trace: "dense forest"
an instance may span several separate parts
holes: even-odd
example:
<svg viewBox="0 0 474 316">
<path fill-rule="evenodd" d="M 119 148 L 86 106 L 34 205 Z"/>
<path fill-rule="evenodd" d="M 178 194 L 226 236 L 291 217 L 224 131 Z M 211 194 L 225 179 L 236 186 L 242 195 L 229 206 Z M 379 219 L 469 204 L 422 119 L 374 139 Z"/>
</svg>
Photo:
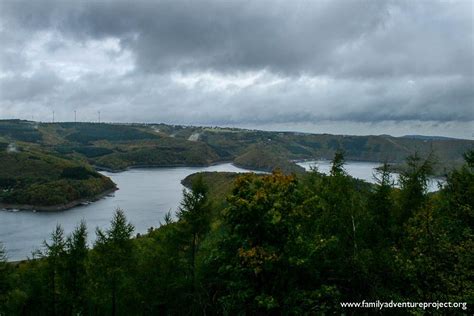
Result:
<svg viewBox="0 0 474 316">
<path fill-rule="evenodd" d="M 29 208 L 39 210 L 59 210 L 73 206 L 83 200 L 92 200 L 101 195 L 115 190 L 116 186 L 110 179 L 97 172 L 85 162 L 59 157 L 43 150 L 25 147 L 15 146 L 2 151 L 0 147 L 0 208 Z"/>
<path fill-rule="evenodd" d="M 464 154 L 465 164 L 447 173 L 445 185 L 436 193 L 427 193 L 427 181 L 433 171 L 432 162 L 417 155 L 409 156 L 397 185 L 393 182 L 388 164 L 384 164 L 374 173 L 378 183 L 373 185 L 352 178 L 344 171 L 344 155 L 340 152 L 335 153 L 330 174 L 325 176 L 317 171 L 288 175 L 278 172 L 264 175 L 250 174 L 238 176 L 230 173 L 207 173 L 193 175 L 184 182 L 190 187 L 184 190 L 182 202 L 176 217 L 169 213 L 158 228 L 150 228 L 146 235 L 134 235 L 134 226 L 126 220 L 123 210 L 117 210 L 108 230 L 96 230 L 97 239 L 91 249 L 86 242 L 89 231 L 84 223 L 78 223 L 76 230 L 67 235 L 59 225 L 32 260 L 16 263 L 7 263 L 5 250 L 0 263 L 0 315 L 198 315 L 351 314 L 361 311 L 341 308 L 340 302 L 363 301 L 466 302 L 471 305 L 474 301 L 473 273 L 474 269 L 474 151 Z M 426 314 L 466 313 L 470 310 L 400 309 L 389 312 L 401 314 Z M 378 310 L 363 310 L 374 314 Z"/>
<path fill-rule="evenodd" d="M 445 174 L 445 169 L 462 165 L 462 154 L 473 147 L 474 142 L 469 140 L 429 137 L 393 137 L 388 135 L 368 136 L 335 135 L 325 134 L 311 134 L 292 132 L 275 132 L 229 128 L 184 126 L 160 124 L 118 124 L 71 122 L 43 123 L 15 120 L 0 120 L 0 148 L 13 144 L 20 147 L 37 148 L 64 159 L 79 160 L 95 167 L 113 171 L 120 171 L 130 167 L 157 166 L 203 166 L 224 161 L 231 161 L 239 165 L 256 170 L 271 171 L 278 166 L 284 173 L 303 171 L 292 161 L 304 159 L 331 159 L 337 151 L 345 151 L 346 159 L 354 161 L 387 161 L 393 164 L 402 163 L 407 157 L 415 152 L 425 155 L 435 151 L 439 159 L 434 171 L 438 175 Z"/>
<path fill-rule="evenodd" d="M 46 123 L 18 120 L 0 120 L 0 174 L 0 207 L 46 211 L 66 209 L 80 203 L 98 199 L 114 190 L 116 186 L 112 181 L 94 170 L 120 171 L 133 167 L 205 166 L 230 160 L 236 165 L 244 168 L 269 172 L 278 169 L 284 174 L 301 173 L 305 171 L 294 160 L 313 159 L 330 159 L 337 151 L 343 151 L 349 160 L 384 161 L 390 162 L 392 171 L 399 172 L 404 159 L 415 152 L 425 156 L 435 151 L 438 160 L 432 172 L 438 176 L 445 174 L 448 169 L 462 165 L 462 154 L 473 147 L 474 142 L 469 140 L 409 137 L 373 136 L 356 136 L 263 131 L 228 128 L 183 126 L 159 124 L 118 124 L 71 122 Z"/>
</svg>

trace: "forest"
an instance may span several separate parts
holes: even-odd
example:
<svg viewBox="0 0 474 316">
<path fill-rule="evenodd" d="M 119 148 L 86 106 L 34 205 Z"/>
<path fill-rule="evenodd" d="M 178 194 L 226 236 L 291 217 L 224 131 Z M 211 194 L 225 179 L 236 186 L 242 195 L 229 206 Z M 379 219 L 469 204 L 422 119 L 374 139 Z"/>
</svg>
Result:
<svg viewBox="0 0 474 316">
<path fill-rule="evenodd" d="M 130 167 L 197 166 L 205 166 L 215 163 L 226 161 L 255 170 L 270 171 L 278 167 L 284 173 L 299 172 L 303 171 L 293 161 L 298 160 L 331 159 L 337 151 L 344 151 L 347 159 L 353 161 L 361 161 L 390 162 L 394 170 L 412 153 L 417 152 L 424 156 L 436 151 L 438 159 L 433 171 L 437 175 L 443 175 L 454 166 L 458 167 L 463 163 L 462 154 L 471 148 L 474 144 L 473 140 L 432 137 L 421 138 L 416 136 L 394 137 L 387 135 L 360 136 L 300 133 L 296 132 L 277 132 L 231 128 L 169 125 L 165 124 L 135 124 L 68 122 L 45 123 L 19 120 L 0 120 L 0 152 L 9 145 L 38 149 L 60 158 L 88 163 L 91 167 L 112 171 L 122 171 Z"/>
<path fill-rule="evenodd" d="M 115 185 L 111 179 L 98 173 L 85 162 L 78 160 L 66 159 L 53 155 L 45 150 L 16 145 L 13 151 L 0 151 L 0 208 L 27 208 L 46 211 L 67 208 L 68 204 L 72 206 L 83 200 L 92 200 L 96 197 L 116 189 Z"/>
<path fill-rule="evenodd" d="M 73 231 L 67 233 L 58 225 L 39 252 L 32 255 L 30 260 L 12 263 L 7 261 L 8 254 L 2 249 L 0 265 L 0 315 L 307 315 L 354 314 L 362 311 L 341 307 L 341 302 L 365 301 L 467 302 L 467 309 L 447 310 L 398 309 L 388 311 L 398 315 L 415 314 L 471 313 L 474 300 L 474 231 L 474 150 L 464 153 L 464 164 L 446 174 L 446 183 L 435 193 L 427 193 L 427 182 L 433 171 L 433 161 L 415 154 L 408 157 L 397 184 L 393 179 L 388 164 L 382 164 L 375 173 L 378 182 L 374 185 L 349 177 L 344 169 L 345 154 L 336 151 L 329 176 L 314 171 L 289 175 L 276 171 L 271 174 L 248 174 L 210 173 L 196 174 L 186 180 L 181 204 L 176 215 L 169 213 L 156 229 L 151 226 L 147 234 L 134 234 L 134 228 L 121 210 L 117 209 L 108 229 L 95 229 L 96 240 L 90 248 L 86 236 L 92 233 L 83 221 Z M 377 314 L 377 310 L 362 310 L 363 313 Z"/>
</svg>

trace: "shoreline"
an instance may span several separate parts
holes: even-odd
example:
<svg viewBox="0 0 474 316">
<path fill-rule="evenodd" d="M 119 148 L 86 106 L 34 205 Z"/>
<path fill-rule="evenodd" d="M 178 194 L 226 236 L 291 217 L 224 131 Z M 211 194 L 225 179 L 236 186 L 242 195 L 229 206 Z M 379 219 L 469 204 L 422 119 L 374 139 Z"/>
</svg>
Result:
<svg viewBox="0 0 474 316">
<path fill-rule="evenodd" d="M 63 204 L 47 206 L 40 206 L 24 204 L 14 204 L 0 203 L 0 210 L 7 210 L 5 211 L 11 210 L 28 211 L 49 212 L 53 212 L 64 211 L 80 205 L 84 203 L 88 203 L 97 201 L 118 190 L 118 188 L 114 187 L 96 195 L 92 197 L 79 199 Z"/>
<path fill-rule="evenodd" d="M 118 188 L 114 187 L 96 195 L 90 198 L 77 199 L 64 204 L 47 206 L 42 206 L 23 204 L 18 204 L 0 203 L 0 211 L 7 211 L 11 210 L 26 211 L 49 212 L 56 212 L 65 211 L 81 205 L 82 204 L 95 202 L 118 190 Z M 219 161 L 204 165 L 184 165 L 180 164 L 174 165 L 135 165 L 122 169 L 111 169 L 103 166 L 91 165 L 97 171 L 103 171 L 113 173 L 118 173 L 127 171 L 133 169 L 143 169 L 166 168 L 191 167 L 205 167 L 228 163 L 233 163 L 233 161 Z"/>
<path fill-rule="evenodd" d="M 208 167 L 226 163 L 232 163 L 233 165 L 233 160 L 224 160 L 222 161 L 218 161 L 207 164 L 201 164 L 203 165 L 197 164 L 193 165 L 181 164 L 158 165 L 149 164 L 139 165 L 134 165 L 128 166 L 124 168 L 118 169 L 113 169 L 108 167 L 96 165 L 91 166 L 97 171 L 103 171 L 113 173 L 118 173 L 126 171 L 133 169 L 148 169 L 171 168 L 178 168 L 183 167 L 181 168 L 192 167 Z"/>
</svg>

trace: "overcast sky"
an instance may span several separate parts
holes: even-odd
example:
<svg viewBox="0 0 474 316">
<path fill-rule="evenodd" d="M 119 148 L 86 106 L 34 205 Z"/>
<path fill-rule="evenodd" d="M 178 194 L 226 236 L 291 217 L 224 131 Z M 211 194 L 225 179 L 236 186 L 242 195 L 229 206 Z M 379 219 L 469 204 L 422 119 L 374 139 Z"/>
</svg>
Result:
<svg viewBox="0 0 474 316">
<path fill-rule="evenodd" d="M 233 126 L 265 129 L 347 134 L 419 134 L 452 136 L 473 139 L 474 128 L 474 2 L 469 0 L 451 1 L 422 0 L 418 1 L 332 1 L 175 1 L 65 1 L 61 0 L 31 1 L 0 0 L 0 118 L 18 118 L 51 121 L 53 110 L 58 121 L 73 121 L 76 109 L 78 121 L 95 121 L 100 110 L 103 121 L 132 122 L 160 122 L 180 124 Z"/>
</svg>

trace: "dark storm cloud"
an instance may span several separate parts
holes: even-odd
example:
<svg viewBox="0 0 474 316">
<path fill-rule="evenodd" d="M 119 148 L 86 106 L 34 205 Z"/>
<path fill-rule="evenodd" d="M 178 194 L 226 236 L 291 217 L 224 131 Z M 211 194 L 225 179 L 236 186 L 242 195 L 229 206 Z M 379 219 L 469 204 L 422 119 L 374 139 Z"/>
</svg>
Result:
<svg viewBox="0 0 474 316">
<path fill-rule="evenodd" d="M 273 71 L 287 73 L 308 73 L 363 77 L 413 75 L 433 75 L 457 72 L 472 74 L 472 14 L 469 10 L 470 3 L 466 1 L 457 3 L 385 1 L 159 1 L 32 1 L 5 1 L 3 10 L 4 17 L 11 26 L 36 30 L 53 28 L 77 39 L 100 38 L 111 36 L 120 38 L 124 46 L 133 50 L 137 58 L 137 63 L 142 71 L 159 72 L 171 69 L 183 70 L 210 69 L 217 71 L 256 69 L 268 68 Z"/>
<path fill-rule="evenodd" d="M 45 95 L 53 93 L 57 86 L 62 84 L 62 81 L 53 72 L 46 70 L 41 70 L 36 72 L 31 76 L 23 76 L 21 75 L 9 76 L 0 81 L 0 85 L 1 97 L 3 101 L 20 102 L 26 100 L 34 100 Z"/>
<path fill-rule="evenodd" d="M 46 108 L 37 100 L 47 100 L 51 104 L 61 104 L 65 112 L 79 106 L 92 112 L 99 108 L 115 109 L 113 120 L 165 120 L 183 123 L 253 123 L 317 122 L 323 120 L 364 122 L 397 121 L 472 122 L 474 118 L 473 4 L 469 1 L 248 1 L 55 1 L 4 1 L 0 3 L 1 72 L 0 83 L 1 101 L 14 109 L 16 102 Z M 258 78 L 248 84 L 238 82 L 247 80 L 255 74 Z M 221 84 L 228 76 L 238 83 Z M 173 77 L 177 74 L 184 76 L 183 83 Z"/>
</svg>

